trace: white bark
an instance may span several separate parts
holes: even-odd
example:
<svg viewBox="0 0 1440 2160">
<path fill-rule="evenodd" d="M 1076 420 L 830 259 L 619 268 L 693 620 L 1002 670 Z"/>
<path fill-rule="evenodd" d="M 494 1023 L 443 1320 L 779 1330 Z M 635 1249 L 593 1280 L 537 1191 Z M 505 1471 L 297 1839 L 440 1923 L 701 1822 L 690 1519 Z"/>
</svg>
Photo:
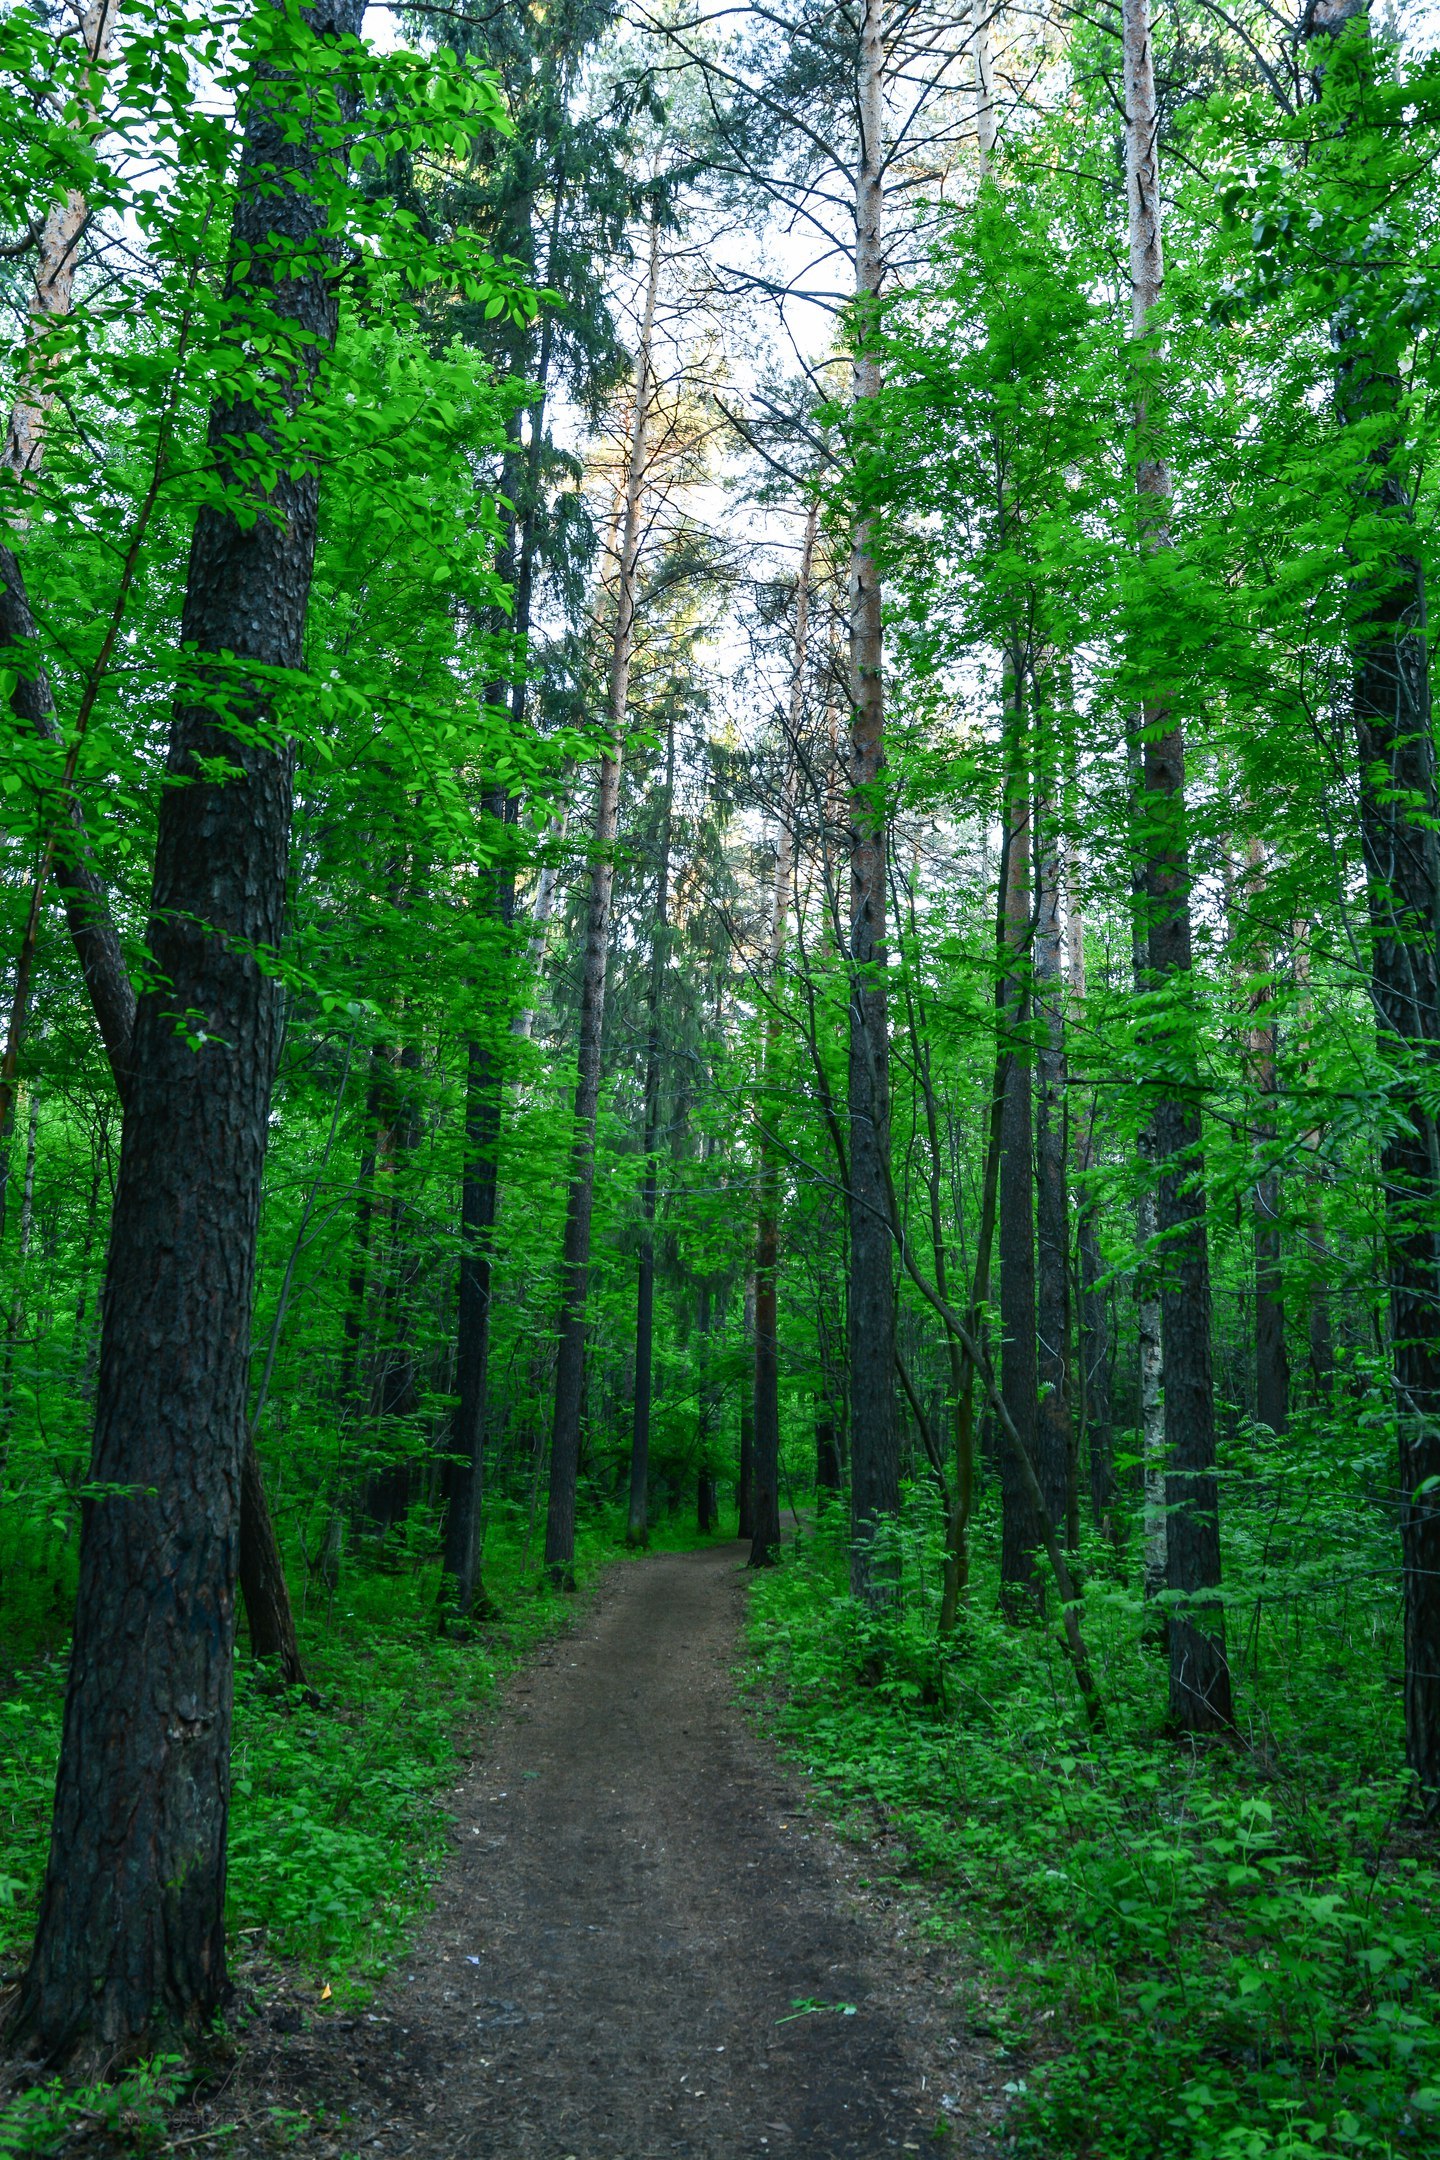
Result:
<svg viewBox="0 0 1440 2160">
<path fill-rule="evenodd" d="M 26 336 L 27 361 L 24 379 L 8 420 L 0 462 L 24 482 L 33 485 L 43 462 L 48 415 L 53 400 L 46 383 L 51 364 L 46 348 L 50 332 L 71 312 L 76 265 L 88 204 L 79 190 L 71 190 L 49 210 L 39 237 L 34 284 Z M 72 0 L 73 31 L 94 65 L 102 65 L 109 53 L 118 12 L 118 0 L 79 0 L 78 9 Z M 81 128 L 93 124 L 96 106 L 86 101 L 76 117 Z"/>
</svg>

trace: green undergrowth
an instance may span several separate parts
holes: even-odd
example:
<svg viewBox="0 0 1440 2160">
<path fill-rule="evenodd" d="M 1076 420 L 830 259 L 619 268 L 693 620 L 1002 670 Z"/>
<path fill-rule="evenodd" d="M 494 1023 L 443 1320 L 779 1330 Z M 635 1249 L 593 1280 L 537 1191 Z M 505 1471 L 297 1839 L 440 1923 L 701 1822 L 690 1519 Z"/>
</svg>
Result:
<svg viewBox="0 0 1440 2160">
<path fill-rule="evenodd" d="M 395 1552 L 385 1565 L 350 1564 L 333 1599 L 311 1589 L 300 1623 L 310 1697 L 278 1695 L 242 1651 L 237 1660 L 228 1914 L 237 1966 L 264 1955 L 298 1961 L 306 1977 L 338 2003 L 364 1995 L 396 1952 L 445 1860 L 448 1832 L 446 1798 L 456 1781 L 465 1729 L 500 1680 L 537 1641 L 566 1623 L 574 1602 L 549 1590 L 533 1565 L 521 1575 L 522 1545 L 502 1532 L 486 1548 L 486 1579 L 496 1617 L 469 1637 L 445 1638 L 436 1628 L 436 1569 L 422 1549 Z M 0 1701 L 0 1979 L 17 1977 L 28 1945 L 43 1872 L 63 1701 L 63 1651 L 23 1661 L 13 1647 Z M 607 1517 L 580 1530 L 576 1570 L 583 1588 L 616 1552 L 616 1528 Z"/>
<path fill-rule="evenodd" d="M 944 1659 L 935 1646 L 936 1542 L 930 1512 L 917 1504 L 897 1558 L 902 1593 L 889 1616 L 873 1619 L 847 1597 L 844 1526 L 836 1510 L 751 1592 L 749 1671 L 781 1740 L 888 1877 L 925 1886 L 927 1926 L 976 1953 L 998 1985 L 1014 2151 L 1087 2160 L 1403 2160 L 1440 2152 L 1440 1884 L 1434 1848 L 1407 1807 L 1389 1654 L 1370 1601 L 1342 1599 L 1332 1553 L 1329 1595 L 1267 1605 L 1243 1546 L 1232 1556 L 1231 1637 L 1243 1699 L 1241 1742 L 1193 1748 L 1165 1735 L 1165 1673 L 1112 1555 L 1092 1553 L 1084 1622 L 1110 1713 L 1102 1737 L 1087 1732 L 1056 1640 L 1042 1627 L 1012 1628 L 998 1615 L 996 1561 L 982 1530 L 964 1633 Z"/>
</svg>

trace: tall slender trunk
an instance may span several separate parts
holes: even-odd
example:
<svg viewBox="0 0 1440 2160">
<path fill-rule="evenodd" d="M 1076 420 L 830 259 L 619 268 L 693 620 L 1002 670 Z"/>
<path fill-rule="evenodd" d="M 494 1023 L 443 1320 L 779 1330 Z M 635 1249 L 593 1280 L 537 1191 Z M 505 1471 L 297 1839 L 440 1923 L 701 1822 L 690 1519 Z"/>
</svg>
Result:
<svg viewBox="0 0 1440 2160">
<path fill-rule="evenodd" d="M 899 1509 L 899 1457 L 894 1405 L 895 1300 L 888 1198 L 890 1129 L 886 921 L 887 896 L 882 596 L 869 519 L 859 518 L 854 527 L 849 571 L 851 718 L 849 1153 L 850 1199 L 849 1337 L 853 1595 L 872 1603 L 889 1595 L 892 1570 L 874 1559 L 876 1533 Z M 883 281 L 886 36 L 885 0 L 863 0 L 858 61 L 859 154 L 855 182 L 857 347 L 853 373 L 856 406 L 882 390 L 881 367 L 873 352 L 874 312 Z"/>
<path fill-rule="evenodd" d="M 1149 1605 L 1158 1600 L 1168 1584 L 1167 1459 L 1164 1399 L 1164 1352 L 1160 1276 L 1155 1249 L 1157 1218 L 1153 1171 L 1155 1148 L 1153 1119 L 1140 1134 L 1139 1147 L 1143 1176 L 1136 1206 L 1137 1263 L 1135 1281 L 1137 1336 L 1137 1402 L 1142 1478 L 1143 1591 Z M 1146 888 L 1142 866 L 1135 875 L 1132 893 L 1133 982 L 1137 996 L 1145 994 L 1149 973 Z M 1139 740 L 1130 745 L 1138 819 L 1143 773 Z M 1147 1629 L 1168 1656 L 1168 1625 L 1162 1618 Z"/>
<path fill-rule="evenodd" d="M 1001 1351 L 1000 1384 L 1006 1408 L 1036 1473 L 1050 1522 L 1063 1519 L 1063 1485 L 1056 1514 L 1048 1477 L 1038 1461 L 1039 1416 L 1033 1170 L 1032 1071 L 1026 1036 L 1030 1017 L 1031 937 L 1031 810 L 1019 672 L 1011 668 L 1006 706 L 1005 888 L 1004 893 L 1005 963 L 1002 1030 L 1005 1050 L 998 1177 Z M 1007 1610 L 1018 1614 L 1017 1587 L 1036 1593 L 1035 1555 L 1043 1532 L 1015 1449 L 1001 1449 L 1002 1537 L 1001 1594 Z"/>
<path fill-rule="evenodd" d="M 613 876 L 613 851 L 618 825 L 619 786 L 633 646 L 642 503 L 653 392 L 652 343 L 660 264 L 658 218 L 651 218 L 648 266 L 626 470 L 621 538 L 616 567 L 616 616 L 608 695 L 609 744 L 601 759 L 593 832 L 593 850 L 586 924 L 570 1175 L 562 1256 L 559 1334 L 544 1561 L 554 1582 L 572 1586 L 594 1166 Z"/>
<path fill-rule="evenodd" d="M 1070 1364 L 1069 1229 L 1067 1161 L 1066 1060 L 1063 1008 L 1058 821 L 1050 795 L 1041 793 L 1036 802 L 1036 913 L 1033 976 L 1037 1023 L 1035 1062 L 1035 1130 L 1037 1269 L 1037 1466 L 1042 1484 L 1061 1504 L 1054 1526 L 1064 1525 L 1067 1545 L 1073 1552 L 1079 1543 L 1078 1478 Z"/>
<path fill-rule="evenodd" d="M 1229 1727 L 1233 1713 L 1220 1588 L 1221 1560 L 1210 1332 L 1211 1307 L 1196 1050 L 1183 732 L 1163 699 L 1146 699 L 1142 716 L 1149 978 L 1171 1007 L 1164 1025 L 1166 1064 L 1183 1078 L 1166 1082 L 1154 1112 L 1157 1223 L 1161 1250 L 1167 1495 L 1168 1586 L 1181 1600 L 1170 1617 L 1170 1709 L 1177 1726 L 1194 1732 Z M 1122 0 L 1133 335 L 1148 338 L 1163 275 L 1157 140 L 1159 128 L 1148 0 Z M 1154 446 L 1157 399 L 1142 393 L 1137 413 L 1137 491 L 1143 547 L 1151 553 L 1169 545 L 1170 471 Z"/>
<path fill-rule="evenodd" d="M 1307 1332 L 1311 1375 L 1319 1401 L 1329 1401 L 1333 1390 L 1334 1358 L 1328 1279 L 1330 1259 L 1322 1198 L 1321 1129 L 1311 1125 L 1301 1136 L 1309 1164 L 1305 1174 L 1306 1204 Z M 1301 1038 L 1308 1035 L 1310 1020 L 1310 922 L 1303 918 L 1294 923 L 1292 947 L 1294 975 L 1300 994 L 1296 1031 Z"/>
<path fill-rule="evenodd" d="M 300 670 L 318 513 L 318 475 L 281 461 L 269 492 L 247 479 L 251 516 L 207 505 L 195 519 L 181 629 L 187 676 L 172 726 L 168 771 L 179 781 L 161 796 L 148 946 L 154 973 L 137 1006 L 106 1284 L 91 1485 L 82 1520 L 78 1597 L 49 1857 L 34 1946 L 10 2033 L 51 2060 L 84 2042 L 106 2062 L 137 2052 L 165 2031 L 192 2032 L 216 2015 L 227 1994 L 224 1919 L 236 1556 L 259 1195 L 282 1008 L 273 969 L 259 963 L 281 939 L 291 817 L 292 755 L 274 729 L 274 672 Z M 274 60 L 261 69 L 246 102 L 227 299 L 259 291 L 315 357 L 269 391 L 293 404 L 308 396 L 315 363 L 334 344 L 338 303 L 323 244 L 327 213 L 310 185 L 321 159 L 307 125 L 308 81 Z M 208 454 L 223 474 L 231 442 L 273 432 L 263 410 L 220 405 L 211 414 Z M 358 35 L 359 0 L 319 0 L 302 19 L 323 40 Z"/>
<path fill-rule="evenodd" d="M 714 1404 L 709 1371 L 712 1292 L 707 1280 L 701 1283 L 698 1293 L 696 1327 L 698 1381 L 697 1390 L 697 1528 L 702 1536 L 714 1532 L 718 1517 L 715 1473 L 711 1457 L 711 1434 Z"/>
<path fill-rule="evenodd" d="M 1285 1333 L 1280 1211 L 1281 1193 L 1279 1173 L 1274 1159 L 1277 1038 L 1272 977 L 1273 957 L 1266 942 L 1254 954 L 1255 987 L 1250 998 L 1250 1024 L 1246 1034 L 1249 1075 L 1257 1105 L 1250 1133 L 1256 1161 L 1251 1200 L 1255 1295 L 1255 1416 L 1279 1435 L 1287 1429 L 1289 1385 Z M 1245 895 L 1252 906 L 1261 898 L 1264 885 L 1264 859 L 1260 843 L 1251 836 L 1246 849 Z"/>
<path fill-rule="evenodd" d="M 737 1488 L 737 1538 L 753 1540 L 755 1517 L 754 1492 L 755 1478 L 754 1385 L 742 1383 L 739 1393 Z M 742 1323 L 746 1343 L 752 1348 L 751 1367 L 753 1380 L 753 1353 L 756 1295 L 754 1274 L 746 1278 L 742 1306 Z"/>
<path fill-rule="evenodd" d="M 790 685 L 766 968 L 767 1002 L 760 1073 L 755 1282 L 753 1512 L 751 1566 L 769 1565 L 778 1555 L 780 1543 L 779 1477 L 778 1241 L 781 1161 L 774 1130 L 781 1111 L 777 1085 L 781 1024 L 778 1000 L 795 860 L 795 827 L 801 766 L 800 735 L 803 722 L 808 652 L 810 588 L 820 500 L 815 496 L 808 507 L 797 577 Z"/>
<path fill-rule="evenodd" d="M 642 1189 L 642 1239 L 638 1265 L 635 1387 L 626 1542 L 642 1546 L 648 1539 L 648 1470 L 653 1371 L 653 1333 L 655 1270 L 654 1227 L 656 1217 L 661 1065 L 660 1007 L 668 950 L 669 891 L 675 758 L 674 709 L 667 708 L 666 761 L 661 833 L 648 990 L 643 1144 L 645 1164 Z"/>
<path fill-rule="evenodd" d="M 1433 732 L 1425 583 L 1406 472 L 1400 353 L 1377 354 L 1349 330 L 1337 333 L 1337 409 L 1345 427 L 1368 427 L 1373 440 L 1356 488 L 1372 526 L 1389 528 L 1386 554 L 1354 574 L 1352 707 L 1360 778 L 1360 825 L 1371 929 L 1370 986 L 1379 1046 L 1393 1076 L 1393 1110 L 1381 1154 L 1390 1335 L 1399 1434 L 1398 1491 L 1404 1622 L 1404 1695 L 1407 1762 L 1428 1796 L 1440 1795 L 1440 1220 L 1440 1122 L 1434 1111 L 1436 1070 L 1440 1065 L 1440 799 Z M 1303 27 L 1312 40 L 1337 36 L 1358 20 L 1369 39 L 1367 0 L 1312 0 Z M 1323 102 L 1328 73 L 1317 69 Z"/>
<path fill-rule="evenodd" d="M 1079 1326 L 1078 1358 L 1080 1425 L 1077 1442 L 1087 1453 L 1092 1519 L 1099 1528 L 1109 1526 L 1114 1503 L 1114 1474 L 1112 1461 L 1109 1338 L 1103 1296 L 1098 1286 L 1104 1273 L 1098 1234 L 1098 1204 L 1087 1180 L 1095 1165 L 1096 1104 L 1093 1096 L 1085 1114 L 1071 1118 L 1073 1166 L 1080 1180 L 1075 1223 L 1076 1278 Z M 1074 1017 L 1083 1016 L 1086 994 L 1084 919 L 1072 867 L 1068 879 L 1065 937 L 1065 968 L 1068 1009 Z"/>
<path fill-rule="evenodd" d="M 28 1262 L 32 1235 L 39 1117 L 39 1092 L 32 1084 L 29 1093 L 16 1262 L 6 1306 L 3 1367 L 0 1371 L 0 1465 L 4 1462 L 12 1429 L 15 1358 L 25 1324 Z"/>
<path fill-rule="evenodd" d="M 443 1526 L 441 1593 L 444 1622 L 465 1622 L 486 1599 L 478 1576 L 493 1260 L 505 1080 L 503 1010 L 508 992 L 506 953 L 496 952 L 489 971 L 490 987 L 477 1030 L 466 1041 L 466 1087 L 460 1199 L 460 1247 L 456 1318 L 456 1402 L 441 1479 Z M 494 925 L 497 943 L 507 943 L 514 916 L 514 871 L 505 851 L 505 830 L 512 821 L 515 803 L 503 784 L 487 788 L 483 802 L 499 857 L 481 876 L 477 904 Z M 520 496 L 525 464 L 520 455 L 518 414 L 514 421 L 502 467 L 502 495 L 513 504 Z M 517 571 L 516 519 L 511 514 L 497 552 L 496 573 L 516 590 L 516 616 L 520 614 Z M 517 660 L 513 685 L 502 678 L 488 685 L 486 703 L 492 709 L 502 704 L 508 688 L 521 707 L 515 714 L 517 733 L 523 721 L 524 677 Z M 511 619 L 517 642 L 528 628 L 529 582 L 527 574 L 523 621 Z M 499 608 L 492 626 L 498 636 L 507 625 Z M 533 528 L 533 511 L 527 503 L 528 523 Z"/>
</svg>

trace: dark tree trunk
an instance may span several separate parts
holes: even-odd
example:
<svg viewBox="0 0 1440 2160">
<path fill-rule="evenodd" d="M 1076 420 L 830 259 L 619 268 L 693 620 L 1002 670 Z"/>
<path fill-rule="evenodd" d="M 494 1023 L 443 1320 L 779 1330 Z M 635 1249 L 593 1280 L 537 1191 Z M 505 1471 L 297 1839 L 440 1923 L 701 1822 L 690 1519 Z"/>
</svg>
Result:
<svg viewBox="0 0 1440 2160">
<path fill-rule="evenodd" d="M 653 1336 L 655 1269 L 654 1232 L 657 1197 L 657 1143 L 660 1115 L 660 1005 L 668 948 L 668 913 L 675 747 L 673 709 L 667 707 L 666 775 L 648 993 L 643 1139 L 645 1166 L 642 1190 L 642 1235 L 637 1288 L 636 1369 L 626 1541 L 631 1546 L 645 1545 L 648 1538 L 648 1468 L 653 1375 Z"/>
<path fill-rule="evenodd" d="M 1037 1281 L 1037 1368 L 1038 1402 L 1036 1469 L 1048 1503 L 1060 1505 L 1051 1526 L 1064 1529 L 1067 1546 L 1073 1551 L 1079 1543 L 1078 1476 L 1071 1397 L 1067 1137 L 1058 840 L 1049 801 L 1037 802 L 1037 899 L 1033 978 L 1038 1021 L 1035 1082 Z"/>
<path fill-rule="evenodd" d="M 737 1537 L 741 1539 L 753 1538 L 755 1519 L 754 1491 L 755 1477 L 754 1391 L 753 1384 L 753 1346 L 755 1331 L 755 1284 L 752 1276 L 746 1283 L 743 1303 L 744 1329 L 747 1344 L 752 1346 L 750 1378 L 740 1387 L 737 1492 Z"/>
<path fill-rule="evenodd" d="M 766 1566 L 776 1560 L 780 1548 L 778 1371 L 777 1230 L 775 1209 L 762 1203 L 759 1213 L 755 1274 L 751 1518 L 750 1566 Z"/>
<path fill-rule="evenodd" d="M 716 1529 L 718 1520 L 716 1479 L 711 1459 L 714 1394 L 709 1372 L 712 1299 L 709 1283 L 702 1283 L 698 1290 L 696 1327 L 698 1382 L 697 1454 L 698 1458 L 697 1495 L 697 1526 L 701 1535 L 709 1535 Z"/>
<path fill-rule="evenodd" d="M 463 1623 L 485 1599 L 478 1564 L 492 1280 L 492 1244 L 498 1198 L 498 1157 L 504 1078 L 492 1045 L 473 1037 L 467 1044 L 465 1155 L 461 1189 L 461 1252 L 458 1287 L 456 1349 L 457 1400 L 442 1488 L 445 1505 L 443 1580 L 447 1616 Z"/>
<path fill-rule="evenodd" d="M 1104 1272 L 1098 1239 L 1097 1207 L 1087 1194 L 1078 1207 L 1076 1231 L 1080 1316 L 1080 1379 L 1092 1516 L 1098 1528 L 1110 1523 L 1115 1498 L 1115 1478 L 1112 1462 L 1109 1339 L 1103 1295 L 1098 1287 Z"/>
<path fill-rule="evenodd" d="M 1404 1696 L 1407 1762 L 1431 1802 L 1440 1791 L 1440 1218 L 1440 1125 L 1433 1108 L 1440 1055 L 1440 854 L 1435 827 L 1440 808 L 1433 734 L 1424 572 L 1412 539 L 1414 511 L 1406 479 L 1399 347 L 1385 355 L 1356 346 L 1352 333 L 1338 332 L 1337 408 L 1344 425 L 1368 427 L 1374 440 L 1357 488 L 1372 524 L 1388 527 L 1388 544 L 1355 573 L 1353 710 L 1360 778 L 1360 820 L 1371 929 L 1371 988 L 1379 1044 L 1393 1074 L 1392 1127 L 1381 1154 L 1390 1331 L 1399 1431 L 1399 1518 L 1404 1616 Z M 1367 0 L 1312 0 L 1303 26 L 1311 39 L 1339 35 L 1358 17 L 1368 22 Z M 1316 71 L 1325 98 L 1326 69 Z"/>
<path fill-rule="evenodd" d="M 853 530 L 849 572 L 849 643 L 851 684 L 850 859 L 849 1215 L 850 1265 L 848 1298 L 852 1540 L 851 1593 L 873 1604 L 893 1595 L 894 1569 L 875 1560 L 874 1540 L 899 1510 L 899 1453 L 894 1401 L 895 1330 L 890 1171 L 890 1087 L 886 971 L 887 827 L 881 579 L 869 522 L 861 518 Z M 865 0 L 860 12 L 857 87 L 861 153 L 855 179 L 855 288 L 858 307 L 874 309 L 884 277 L 885 99 L 888 30 L 884 0 Z M 852 372 L 856 407 L 882 391 L 881 366 L 863 334 Z"/>
<path fill-rule="evenodd" d="M 465 1141 L 460 1192 L 460 1245 L 456 1321 L 456 1403 L 441 1480 L 443 1535 L 441 1596 L 444 1619 L 462 1622 L 487 1602 L 479 1576 L 479 1559 L 494 1234 L 498 1202 L 498 1157 L 506 1078 L 502 1047 L 509 1037 L 499 1002 L 492 993 L 485 1000 L 484 1033 L 466 1040 Z M 479 906 L 495 925 L 498 945 L 507 943 L 514 916 L 514 873 L 505 851 L 505 829 L 513 819 L 516 804 L 502 786 L 488 790 L 482 804 L 500 859 L 481 874 Z M 517 413 L 502 468 L 502 495 L 515 502 L 527 469 L 519 451 Z M 497 607 L 490 626 L 497 639 L 512 627 L 518 639 L 528 630 L 529 576 L 527 569 L 523 604 L 517 589 L 514 623 Z M 523 723 L 524 680 L 517 663 L 515 684 L 500 679 L 488 687 L 486 706 L 500 708 L 509 687 L 519 706 L 514 715 L 517 731 Z M 516 569 L 515 522 L 509 520 L 497 556 L 497 575 L 513 583 Z M 494 954 L 491 982 L 505 983 L 504 949 Z M 520 551 L 522 558 L 533 545 L 533 505 Z M 524 350 L 514 356 L 524 366 Z"/>
<path fill-rule="evenodd" d="M 70 935 L 122 1107 L 127 1097 L 136 1003 L 105 885 L 95 869 L 81 802 L 67 785 L 51 856 L 51 873 L 64 905 Z M 247 1437 L 240 1531 L 239 1574 L 255 1654 L 276 1657 L 287 1685 L 301 1685 L 304 1679 L 291 1603 L 252 1437 Z M 42 739 L 62 749 L 48 678 L 39 656 L 35 628 L 19 562 L 10 550 L 0 547 L 0 653 L 9 648 L 17 674 L 10 701 L 17 717 Z M 12 1105 L 8 1097 L 0 1107 L 0 1231 L 3 1235 L 5 1186 Z"/>
<path fill-rule="evenodd" d="M 849 1099 L 850 1267 L 848 1298 L 853 1594 L 871 1603 L 889 1594 L 891 1569 L 877 1565 L 871 1552 L 877 1531 L 899 1512 L 899 1457 L 894 1405 L 895 1312 L 889 1182 L 890 1115 L 886 965 L 886 836 L 879 574 L 872 557 L 861 547 L 857 552 L 855 615 L 860 628 L 851 636 L 853 669 Z"/>
<path fill-rule="evenodd" d="M 51 2060 L 84 2044 L 110 2062 L 207 2023 L 227 1997 L 224 1904 L 236 1569 L 256 1232 L 281 1006 L 275 975 L 256 958 L 275 952 L 281 936 L 291 819 L 292 753 L 275 735 L 272 670 L 299 670 L 314 555 L 319 476 L 283 460 L 263 507 L 255 480 L 241 481 L 261 515 L 205 507 L 195 521 L 181 630 L 188 679 L 173 721 L 161 807 L 148 942 L 153 974 L 137 1008 L 106 1284 L 91 1481 L 106 1493 L 83 1504 L 78 1597 L 50 1851 L 32 1957 L 11 2034 Z M 309 89 L 268 69 L 250 95 L 236 201 L 230 296 L 256 289 L 322 353 L 334 344 L 337 300 L 318 243 L 326 216 L 307 185 L 318 155 L 303 125 Z M 210 456 L 224 473 L 226 440 L 271 432 L 264 412 L 227 406 L 211 413 Z M 359 0 L 321 0 L 304 18 L 324 38 L 359 33 Z M 295 403 L 308 394 L 309 370 L 301 367 L 282 390 Z M 222 759 L 233 777 L 207 779 L 203 761 Z"/>
<path fill-rule="evenodd" d="M 1030 940 L 1030 813 L 1017 700 L 1012 706 L 1006 821 L 1005 943 L 1007 967 L 1003 1003 L 1004 1070 L 998 1186 L 998 1249 L 1000 1266 L 1001 1394 L 1026 1453 L 1036 1463 L 1039 1425 L 1035 1247 L 1033 1200 L 1032 1072 L 1025 1036 L 1029 1018 Z M 1014 1448 L 1000 1449 L 1002 1512 L 1001 1598 L 1012 1617 L 1022 1609 L 1016 1593 L 1023 1588 L 1032 1607 L 1038 1594 L 1035 1555 L 1043 1536 Z"/>
<path fill-rule="evenodd" d="M 393 1459 L 366 1477 L 358 1510 L 363 1521 L 381 1535 L 404 1521 L 410 1506 L 413 1468 L 408 1451 L 409 1430 L 420 1405 L 414 1358 L 415 1291 L 420 1265 L 409 1217 L 414 1157 L 419 1146 L 420 1128 L 414 1081 L 421 1065 L 418 1046 L 407 1042 L 387 1070 L 382 1069 L 383 1127 L 388 1143 L 378 1151 L 388 1162 L 388 1199 L 382 1203 L 388 1218 L 388 1238 L 384 1254 L 376 1366 L 370 1396 L 370 1416 Z"/>
<path fill-rule="evenodd" d="M 841 1491 L 842 1479 L 836 1424 L 833 1416 L 816 1417 L 814 1428 L 816 1451 L 815 1479 L 817 1492 L 822 1498 Z"/>
</svg>

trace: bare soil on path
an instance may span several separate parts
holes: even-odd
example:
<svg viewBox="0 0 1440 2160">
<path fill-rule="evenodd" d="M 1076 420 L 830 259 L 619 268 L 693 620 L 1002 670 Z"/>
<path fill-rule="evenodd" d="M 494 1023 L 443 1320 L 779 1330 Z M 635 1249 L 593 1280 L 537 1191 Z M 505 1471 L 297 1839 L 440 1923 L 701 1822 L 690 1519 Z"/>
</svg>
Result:
<svg viewBox="0 0 1440 2160">
<path fill-rule="evenodd" d="M 253 2038 L 226 2104 L 255 2120 L 268 2101 L 347 2119 L 330 2151 L 388 2160 L 810 2160 L 861 2160 L 906 2151 L 990 2155 L 1003 2071 L 956 2018 L 953 1959 L 907 1935 L 901 1911 L 857 1882 L 857 1854 L 831 1840 L 734 1696 L 744 1547 L 727 1546 L 614 1566 L 571 1631 L 533 1658 L 509 1685 L 455 1805 L 457 1849 L 430 1920 L 368 2014 L 317 2019 L 300 2035 Z"/>
</svg>

